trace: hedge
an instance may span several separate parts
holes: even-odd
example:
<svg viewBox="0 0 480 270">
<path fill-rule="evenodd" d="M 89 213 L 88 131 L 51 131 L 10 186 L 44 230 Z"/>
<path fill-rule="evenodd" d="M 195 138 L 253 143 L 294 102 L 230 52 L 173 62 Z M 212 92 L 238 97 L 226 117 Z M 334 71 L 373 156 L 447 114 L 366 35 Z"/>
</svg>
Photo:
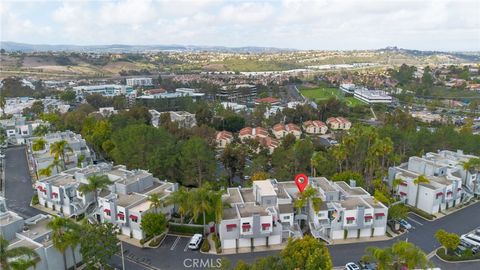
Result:
<svg viewBox="0 0 480 270">
<path fill-rule="evenodd" d="M 433 220 L 435 217 L 435 216 L 428 213 L 424 211 L 417 208 L 411 206 L 407 206 L 409 209 L 409 211 L 414 213 L 424 218 L 429 220 Z"/>
<path fill-rule="evenodd" d="M 197 234 L 195 233 L 203 234 L 203 227 L 190 226 L 186 225 L 182 225 L 170 224 L 169 227 L 169 233 L 181 234 L 190 235 Z"/>
<path fill-rule="evenodd" d="M 38 205 L 39 203 L 39 201 L 38 194 L 34 194 L 32 197 L 31 203 L 33 204 L 31 205 Z"/>
<path fill-rule="evenodd" d="M 452 255 L 450 255 L 446 254 L 446 252 L 445 248 L 441 248 L 436 251 L 437 256 L 438 256 L 444 260 L 449 261 L 462 261 L 475 260 L 480 259 L 480 252 L 476 254 L 475 255 L 470 252 L 462 254 L 462 256 Z"/>
<path fill-rule="evenodd" d="M 204 239 L 204 240 L 201 247 L 201 251 L 204 252 L 208 252 L 210 251 L 210 247 L 209 243 L 207 239 Z"/>
</svg>

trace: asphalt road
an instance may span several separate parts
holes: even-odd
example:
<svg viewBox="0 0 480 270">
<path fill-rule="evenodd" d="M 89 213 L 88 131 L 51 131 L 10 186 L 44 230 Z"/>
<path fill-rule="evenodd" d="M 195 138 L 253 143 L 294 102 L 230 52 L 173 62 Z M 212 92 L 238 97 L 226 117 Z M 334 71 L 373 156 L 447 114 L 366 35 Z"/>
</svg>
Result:
<svg viewBox="0 0 480 270">
<path fill-rule="evenodd" d="M 6 151 L 6 156 L 5 163 L 6 161 L 5 176 L 5 195 L 7 206 L 10 210 L 20 214 L 22 217 L 27 218 L 34 216 L 43 212 L 29 206 L 34 192 L 32 185 L 31 179 L 28 168 L 27 158 L 25 152 L 25 147 L 9 147 Z"/>
</svg>

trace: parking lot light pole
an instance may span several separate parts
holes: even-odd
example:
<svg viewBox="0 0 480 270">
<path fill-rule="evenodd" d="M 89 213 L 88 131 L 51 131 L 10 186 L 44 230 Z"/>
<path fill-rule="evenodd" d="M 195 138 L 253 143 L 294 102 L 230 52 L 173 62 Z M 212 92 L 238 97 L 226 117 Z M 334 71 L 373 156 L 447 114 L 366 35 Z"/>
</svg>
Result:
<svg viewBox="0 0 480 270">
<path fill-rule="evenodd" d="M 120 243 L 121 252 L 122 266 L 122 270 L 125 270 L 125 261 L 123 249 L 123 243 L 121 240 L 120 242 L 119 245 Z"/>
</svg>

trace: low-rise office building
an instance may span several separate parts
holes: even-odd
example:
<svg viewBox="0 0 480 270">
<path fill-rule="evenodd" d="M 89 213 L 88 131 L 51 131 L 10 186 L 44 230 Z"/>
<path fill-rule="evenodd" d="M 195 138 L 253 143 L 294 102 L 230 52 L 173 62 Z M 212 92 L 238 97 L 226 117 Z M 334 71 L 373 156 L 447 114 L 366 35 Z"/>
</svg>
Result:
<svg viewBox="0 0 480 270">
<path fill-rule="evenodd" d="M 354 96 L 355 98 L 368 104 L 381 103 L 388 104 L 392 103 L 392 97 L 385 92 L 386 91 L 378 90 L 371 90 L 364 88 L 357 88 L 359 89 L 355 89 Z"/>
<path fill-rule="evenodd" d="M 111 97 L 115 96 L 122 95 L 128 96 L 137 94 L 136 92 L 131 86 L 112 84 L 106 85 L 97 85 L 77 86 L 73 87 L 78 99 L 83 99 L 86 95 L 93 94 L 99 94 L 105 96 Z"/>
<path fill-rule="evenodd" d="M 216 98 L 222 101 L 229 102 L 240 102 L 244 103 L 254 101 L 257 96 L 257 88 L 255 85 L 245 84 L 238 84 L 236 85 L 230 85 L 221 87 L 219 92 L 216 94 Z"/>
</svg>

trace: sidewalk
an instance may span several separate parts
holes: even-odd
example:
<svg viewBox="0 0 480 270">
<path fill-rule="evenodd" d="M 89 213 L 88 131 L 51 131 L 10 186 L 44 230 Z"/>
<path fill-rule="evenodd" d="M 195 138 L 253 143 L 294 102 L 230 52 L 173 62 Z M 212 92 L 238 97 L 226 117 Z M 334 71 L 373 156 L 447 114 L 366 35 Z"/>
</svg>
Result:
<svg viewBox="0 0 480 270">
<path fill-rule="evenodd" d="M 130 238 L 129 236 L 122 234 L 118 235 L 117 236 L 117 237 L 120 241 L 125 242 L 129 244 L 137 247 L 142 248 L 143 246 L 141 243 L 140 245 L 140 241 L 134 238 Z"/>
<path fill-rule="evenodd" d="M 345 244 L 362 243 L 369 242 L 386 241 L 394 238 L 400 235 L 396 235 L 392 237 L 389 237 L 385 235 L 385 236 L 366 237 L 354 238 L 341 239 L 331 240 L 332 243 L 329 245 L 340 245 Z"/>
<path fill-rule="evenodd" d="M 222 255 L 240 254 L 245 253 L 261 252 L 268 251 L 274 251 L 281 250 L 285 248 L 287 244 L 285 241 L 284 243 L 276 245 L 265 246 L 261 246 L 255 247 L 253 249 L 249 247 L 234 249 L 236 248 L 228 249 L 223 249 L 221 254 L 218 255 Z"/>
</svg>

